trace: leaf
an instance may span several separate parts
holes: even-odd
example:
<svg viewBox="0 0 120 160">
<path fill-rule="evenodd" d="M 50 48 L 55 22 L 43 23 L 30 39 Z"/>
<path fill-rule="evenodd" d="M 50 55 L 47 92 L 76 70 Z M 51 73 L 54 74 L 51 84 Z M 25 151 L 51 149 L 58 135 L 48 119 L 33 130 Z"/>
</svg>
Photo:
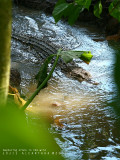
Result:
<svg viewBox="0 0 120 160">
<path fill-rule="evenodd" d="M 22 106 L 27 102 L 22 98 L 20 97 L 19 93 L 15 93 L 17 94 L 14 94 L 14 100 L 15 104 L 20 105 L 18 106 Z"/>
<path fill-rule="evenodd" d="M 64 61 L 65 63 L 69 63 L 70 62 L 74 59 L 80 59 L 84 61 L 85 63 L 89 63 L 93 56 L 90 51 L 61 51 L 59 54 Z"/>
<path fill-rule="evenodd" d="M 95 4 L 94 9 L 94 15 L 99 18 L 100 18 L 100 14 L 102 13 L 102 7 L 101 0 Z"/>
<path fill-rule="evenodd" d="M 55 3 L 55 7 L 63 3 L 66 3 L 66 0 L 58 0 L 56 4 Z"/>
<path fill-rule="evenodd" d="M 55 7 L 53 11 L 53 16 L 55 20 L 56 23 L 59 21 L 64 14 L 64 11 L 68 8 L 69 4 L 67 3 L 64 3 L 60 4 L 56 6 Z"/>
<path fill-rule="evenodd" d="M 90 4 L 91 6 L 91 1 L 93 0 L 85 0 L 84 3 L 84 7 L 89 10 Z"/>
<path fill-rule="evenodd" d="M 19 106 L 17 107 L 22 106 L 27 102 L 25 100 L 21 98 L 19 93 L 17 89 L 12 87 L 13 86 L 9 86 L 9 90 L 8 97 L 10 99 L 16 104 Z"/>
<path fill-rule="evenodd" d="M 78 5 L 83 7 L 84 8 L 88 9 L 88 11 L 91 4 L 91 0 L 75 0 L 75 1 Z"/>
<path fill-rule="evenodd" d="M 76 5 L 73 3 L 65 3 L 64 0 L 62 4 L 62 1 L 58 1 L 59 3 L 58 2 L 53 11 L 53 16 L 55 20 L 56 24 L 62 17 L 67 17 L 68 19 L 68 21 L 70 25 L 74 24 L 78 17 L 80 13 L 81 12 L 85 9 L 84 8 L 78 5 Z"/>
<path fill-rule="evenodd" d="M 37 88 L 39 87 L 46 78 L 47 76 L 48 65 L 53 57 L 55 55 L 50 55 L 45 61 L 40 68 L 40 69 L 38 73 L 35 77 L 35 79 L 36 79 L 38 83 Z M 43 88 L 46 86 L 45 84 Z"/>
<path fill-rule="evenodd" d="M 115 0 L 110 4 L 109 9 L 109 11 L 110 15 L 114 17 L 115 18 L 120 22 L 120 0 Z"/>
<path fill-rule="evenodd" d="M 10 85 L 9 88 L 9 93 L 14 94 L 18 93 L 18 90 Z"/>
<path fill-rule="evenodd" d="M 76 5 L 75 7 L 72 3 L 71 5 L 71 8 L 69 8 L 69 12 L 67 13 L 71 12 L 70 13 L 68 16 L 68 21 L 70 25 L 73 25 L 79 16 L 79 14 L 85 9 L 83 7 Z"/>
<path fill-rule="evenodd" d="M 93 56 L 89 50 L 88 52 L 84 52 L 81 56 L 80 59 L 84 61 L 85 63 L 89 64 L 89 63 L 91 60 Z"/>
<path fill-rule="evenodd" d="M 73 25 L 79 16 L 80 12 L 81 12 L 85 9 L 81 6 L 73 4 L 75 3 L 70 3 L 66 10 L 64 11 L 63 16 L 68 18 L 68 23 L 71 25 Z"/>
</svg>

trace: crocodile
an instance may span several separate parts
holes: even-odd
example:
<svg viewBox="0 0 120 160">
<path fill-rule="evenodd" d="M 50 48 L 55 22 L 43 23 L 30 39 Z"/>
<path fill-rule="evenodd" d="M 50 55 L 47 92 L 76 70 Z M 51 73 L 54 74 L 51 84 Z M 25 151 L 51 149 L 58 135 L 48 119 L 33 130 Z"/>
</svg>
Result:
<svg viewBox="0 0 120 160">
<path fill-rule="evenodd" d="M 49 55 L 57 53 L 58 49 L 61 48 L 61 47 L 54 44 L 49 41 L 50 40 L 38 38 L 30 35 L 26 35 L 14 33 L 12 33 L 12 39 L 14 39 L 23 43 L 27 45 L 32 46 L 37 52 L 38 50 L 40 54 L 37 54 L 38 59 L 39 57 L 43 59 L 44 61 Z M 64 63 L 62 59 L 60 59 L 60 62 L 59 60 L 58 64 L 60 67 L 62 72 L 66 74 L 67 76 L 77 80 L 80 82 L 85 81 L 94 85 L 97 85 L 98 83 L 92 80 L 92 77 L 90 73 L 81 67 L 75 66 L 77 65 L 73 62 L 74 63 L 70 63 L 68 64 Z M 62 48 L 63 50 L 66 48 Z"/>
<path fill-rule="evenodd" d="M 41 54 L 34 55 L 38 57 L 36 58 L 40 58 L 44 59 L 48 57 L 49 55 L 54 54 L 56 53 L 59 48 L 58 46 L 54 45 L 49 41 L 47 40 L 49 39 L 44 39 L 32 36 L 33 35 L 26 35 L 20 34 L 20 35 L 16 33 L 12 33 L 12 39 L 14 39 L 23 43 L 24 44 L 25 44 L 31 47 L 32 48 L 33 48 L 37 51 L 41 53 Z"/>
</svg>

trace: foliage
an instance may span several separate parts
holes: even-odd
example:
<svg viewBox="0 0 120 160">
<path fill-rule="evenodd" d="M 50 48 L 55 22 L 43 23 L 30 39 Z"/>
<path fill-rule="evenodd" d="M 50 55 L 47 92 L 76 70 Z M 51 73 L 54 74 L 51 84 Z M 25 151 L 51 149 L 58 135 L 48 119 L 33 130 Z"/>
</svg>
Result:
<svg viewBox="0 0 120 160">
<path fill-rule="evenodd" d="M 94 15 L 99 18 L 100 18 L 100 14 L 102 13 L 102 6 L 101 1 L 99 1 L 95 4 L 94 9 Z"/>
<path fill-rule="evenodd" d="M 53 16 L 55 20 L 56 24 L 61 18 L 62 17 L 67 17 L 68 19 L 69 24 L 72 24 L 70 25 L 74 24 L 78 17 L 80 13 L 81 12 L 85 9 L 81 8 L 83 7 L 79 5 L 75 5 L 74 3 L 68 3 L 64 0 L 59 0 L 56 5 L 53 12 Z"/>
<path fill-rule="evenodd" d="M 47 57 L 44 63 L 41 67 L 38 73 L 35 78 L 38 82 L 37 88 L 40 86 L 47 76 L 48 65 L 54 56 L 55 55 L 49 55 L 51 56 Z M 43 89 L 46 85 L 46 83 L 44 87 L 43 85 Z"/>
<path fill-rule="evenodd" d="M 61 160 L 65 159 L 60 155 L 52 155 L 52 152 L 55 152 L 60 153 L 60 149 L 59 147 L 52 136 L 49 132 L 48 128 L 44 126 L 46 125 L 43 119 L 41 117 L 39 124 L 39 128 L 31 123 L 28 118 L 26 121 L 26 116 L 24 112 L 20 112 L 20 111 L 17 106 L 13 103 L 9 102 L 5 107 L 0 106 L 0 159 L 3 160 L 16 160 L 21 159 L 32 160 L 47 159 L 51 160 L 56 159 Z M 38 149 L 38 150 L 43 149 L 45 149 L 46 154 L 39 152 L 41 154 L 35 154 L 25 155 L 21 153 L 23 152 L 18 150 L 22 149 L 27 150 L 25 153 L 27 154 L 30 148 L 33 151 L 34 149 Z M 9 150 L 9 152 L 6 152 L 3 154 L 5 149 Z M 14 150 L 17 150 L 17 156 L 15 151 L 13 155 L 13 152 Z M 7 156 L 6 153 L 7 153 L 9 154 Z M 49 153 L 49 154 L 46 153 L 50 152 Z M 35 153 L 35 151 L 33 152 L 34 153 Z M 38 153 L 37 151 L 36 152 L 37 153 Z M 11 152 L 11 156 L 10 154 Z"/>
<path fill-rule="evenodd" d="M 120 21 L 120 0 L 115 0 L 110 4 L 109 9 L 109 11 L 110 15 L 117 19 L 118 19 L 119 23 Z"/>
<path fill-rule="evenodd" d="M 26 102 L 25 100 L 21 98 L 19 93 L 17 89 L 12 87 L 13 86 L 9 86 L 8 100 L 8 101 L 13 100 L 14 103 L 15 101 L 15 105 L 16 104 L 20 107 L 24 105 Z"/>
<path fill-rule="evenodd" d="M 77 19 L 78 18 L 80 13 L 86 9 L 89 10 L 90 6 L 92 5 L 92 1 L 90 0 L 75 0 L 71 3 L 67 3 L 66 0 L 58 0 L 58 1 L 53 11 L 53 16 L 55 20 L 56 24 L 62 17 L 67 18 L 68 18 L 68 21 L 70 25 L 74 24 Z M 108 10 L 110 15 L 117 19 L 119 22 L 120 20 L 120 1 L 118 0 L 114 0 L 114 1 L 110 3 L 109 8 Z M 101 0 L 97 1 L 95 3 L 93 12 L 96 17 L 100 18 L 100 14 L 101 16 L 103 6 Z"/>
<path fill-rule="evenodd" d="M 70 62 L 74 59 L 80 59 L 84 61 L 85 63 L 89 64 L 90 61 L 93 56 L 92 55 L 90 51 L 73 51 L 69 50 L 71 51 L 61 51 L 59 54 L 64 61 L 65 63 L 69 63 Z"/>
<path fill-rule="evenodd" d="M 75 0 L 75 4 L 76 2 L 79 6 L 80 5 L 89 10 L 89 8 L 91 4 L 91 1 L 93 0 Z"/>
</svg>

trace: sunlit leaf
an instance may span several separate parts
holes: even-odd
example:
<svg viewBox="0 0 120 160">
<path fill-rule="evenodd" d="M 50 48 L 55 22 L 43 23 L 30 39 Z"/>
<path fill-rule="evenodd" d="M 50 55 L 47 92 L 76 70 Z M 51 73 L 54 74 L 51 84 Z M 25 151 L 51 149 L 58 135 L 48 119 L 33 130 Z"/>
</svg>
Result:
<svg viewBox="0 0 120 160">
<path fill-rule="evenodd" d="M 22 98 L 20 97 L 19 93 L 14 94 L 8 93 L 8 98 L 12 99 L 14 103 L 18 105 L 18 107 L 22 106 L 27 102 Z"/>
<path fill-rule="evenodd" d="M 15 103 L 19 105 L 19 106 L 23 106 L 26 102 L 23 98 L 22 99 L 18 93 L 17 92 L 14 96 L 14 99 Z"/>
<path fill-rule="evenodd" d="M 69 63 L 70 62 L 74 59 L 80 59 L 84 61 L 85 63 L 89 63 L 93 56 L 90 51 L 61 51 L 59 55 L 61 56 L 65 63 Z"/>
<path fill-rule="evenodd" d="M 100 14 L 102 13 L 102 5 L 101 1 L 99 1 L 95 4 L 94 9 L 94 15 L 99 18 L 100 18 Z"/>
<path fill-rule="evenodd" d="M 9 93 L 13 94 L 18 93 L 18 90 L 10 85 L 9 88 Z"/>
<path fill-rule="evenodd" d="M 24 106 L 23 105 L 27 102 L 22 98 L 21 98 L 19 93 L 17 89 L 11 86 L 9 86 L 9 90 L 8 97 L 9 101 L 11 99 L 12 102 L 18 105 L 18 107 Z"/>
<path fill-rule="evenodd" d="M 91 60 L 93 56 L 90 51 L 87 52 L 83 51 L 85 52 L 81 55 L 80 59 L 84 61 L 85 63 L 89 64 L 89 63 Z"/>
<path fill-rule="evenodd" d="M 114 17 L 115 18 L 120 22 L 120 0 L 115 0 L 110 4 L 109 9 L 109 11 L 110 15 Z"/>
</svg>

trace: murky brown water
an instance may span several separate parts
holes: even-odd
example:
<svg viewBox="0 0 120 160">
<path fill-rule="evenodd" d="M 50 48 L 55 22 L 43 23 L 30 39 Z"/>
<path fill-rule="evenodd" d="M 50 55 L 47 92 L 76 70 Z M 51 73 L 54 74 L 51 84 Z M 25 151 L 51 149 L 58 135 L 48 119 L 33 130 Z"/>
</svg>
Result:
<svg viewBox="0 0 120 160">
<path fill-rule="evenodd" d="M 101 42 L 96 42 L 91 39 L 98 37 L 103 38 L 104 34 L 98 29 L 93 26 L 85 24 L 80 26 L 70 26 L 65 22 L 61 21 L 56 25 L 52 17 L 38 11 L 32 11 L 22 8 L 18 9 L 14 8 L 13 27 L 15 31 L 19 31 L 21 33 L 31 34 L 40 37 L 48 37 L 53 42 L 70 48 L 75 48 L 75 50 L 87 50 L 92 52 L 94 56 L 90 64 L 88 65 L 82 63 L 76 62 L 91 73 L 94 80 L 100 83 L 98 86 L 94 86 L 85 82 L 81 83 L 75 80 L 68 78 L 57 69 L 49 83 L 48 87 L 42 90 L 36 97 L 32 104 L 27 110 L 34 112 L 34 116 L 32 119 L 34 123 L 39 123 L 39 119 L 41 115 L 50 122 L 51 131 L 62 150 L 66 159 L 70 160 L 93 159 L 115 160 L 120 159 L 120 130 L 119 119 L 111 105 L 116 95 L 116 87 L 113 76 L 114 66 L 114 50 L 109 46 L 107 41 Z M 13 41 L 12 50 L 12 61 L 17 63 L 22 77 L 21 87 L 23 93 L 26 93 L 28 97 L 35 89 L 34 76 L 39 69 L 38 60 L 32 53 L 37 51 L 31 50 L 19 42 Z"/>
</svg>

